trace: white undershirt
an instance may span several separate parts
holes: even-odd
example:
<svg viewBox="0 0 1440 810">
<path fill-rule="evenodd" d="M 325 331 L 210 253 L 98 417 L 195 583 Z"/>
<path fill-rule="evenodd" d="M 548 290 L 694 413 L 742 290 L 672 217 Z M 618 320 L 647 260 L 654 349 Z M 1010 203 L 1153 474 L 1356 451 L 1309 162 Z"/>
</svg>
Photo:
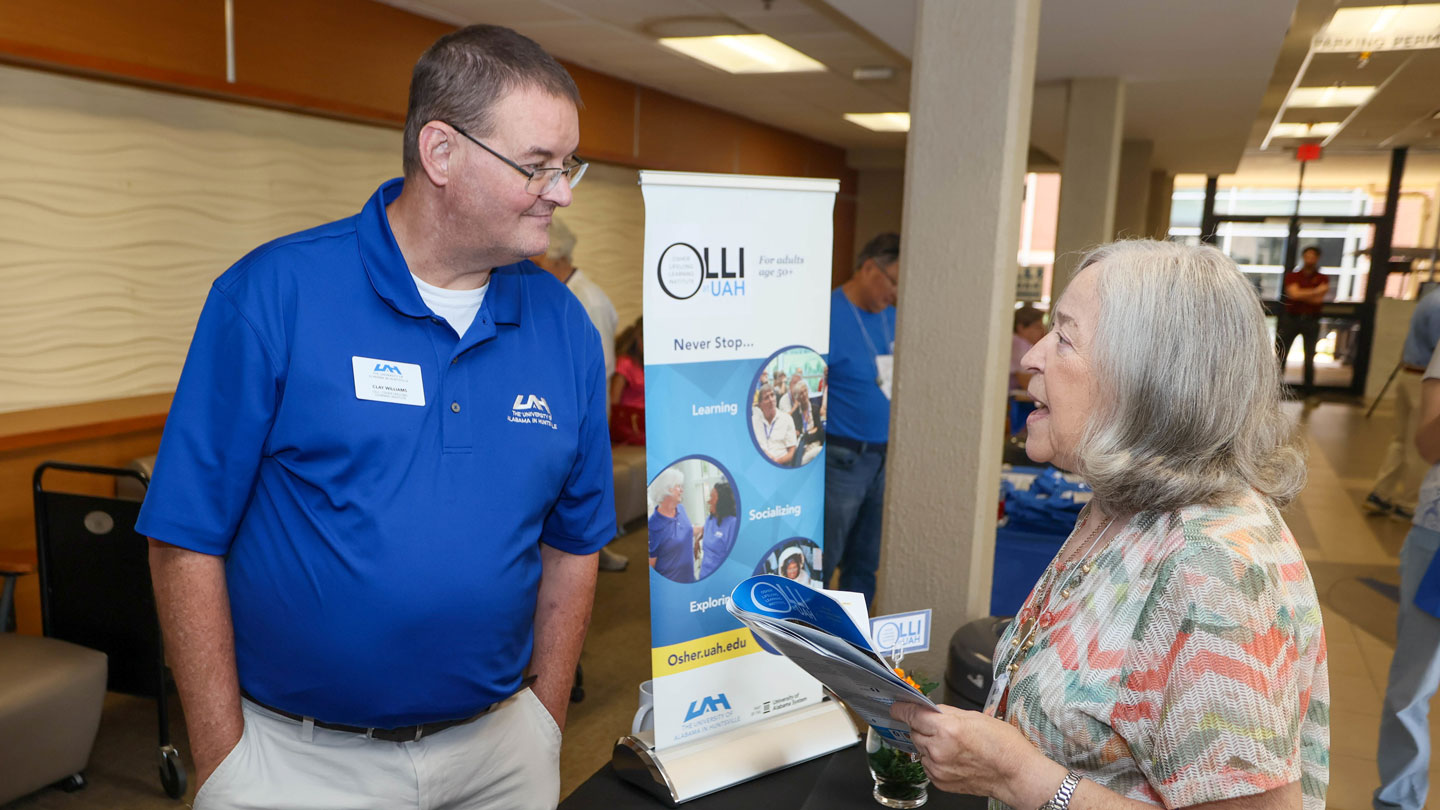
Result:
<svg viewBox="0 0 1440 810">
<path fill-rule="evenodd" d="M 438 287 L 427 283 L 412 273 L 412 278 L 423 301 L 433 312 L 446 320 L 459 335 L 463 336 L 472 323 L 480 308 L 488 288 L 488 282 L 483 286 L 476 289 L 464 290 L 454 290 Z"/>
</svg>

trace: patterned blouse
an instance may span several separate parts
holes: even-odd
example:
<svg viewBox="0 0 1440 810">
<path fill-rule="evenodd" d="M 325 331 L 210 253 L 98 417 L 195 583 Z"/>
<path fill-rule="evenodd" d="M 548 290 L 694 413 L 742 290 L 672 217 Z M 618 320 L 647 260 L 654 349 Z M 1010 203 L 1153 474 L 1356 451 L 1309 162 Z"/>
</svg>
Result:
<svg viewBox="0 0 1440 810">
<path fill-rule="evenodd" d="M 991 708 L 1030 739 L 1047 757 L 1124 796 L 1170 809 L 1253 794 L 1301 781 L 1304 810 L 1323 810 L 1328 782 L 1329 746 L 1329 698 L 1326 645 L 1315 588 L 1299 549 L 1276 508 L 1255 492 L 1228 506 L 1192 506 L 1166 514 L 1147 512 L 1134 516 L 1096 557 L 1093 569 L 1062 599 L 1069 571 L 1062 571 L 1034 635 L 1035 644 L 1008 679 L 1008 695 L 992 694 Z M 1025 635 L 1019 618 L 1007 630 L 996 651 L 996 690 L 1005 689 L 1004 674 Z M 1043 578 L 1019 614 L 1022 620 L 1045 589 Z"/>
</svg>

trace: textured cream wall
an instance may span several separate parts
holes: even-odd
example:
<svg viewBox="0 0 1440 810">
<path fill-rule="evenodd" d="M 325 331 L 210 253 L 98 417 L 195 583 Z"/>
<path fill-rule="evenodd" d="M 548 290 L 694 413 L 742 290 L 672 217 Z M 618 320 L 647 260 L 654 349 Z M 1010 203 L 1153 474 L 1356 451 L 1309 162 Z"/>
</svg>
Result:
<svg viewBox="0 0 1440 810">
<path fill-rule="evenodd" d="M 0 66 L 0 380 L 0 412 L 172 391 L 210 281 L 237 259 L 266 240 L 357 212 L 380 181 L 399 173 L 400 132 L 39 72 Z M 568 218 L 579 239 L 576 259 L 613 296 L 623 324 L 639 314 L 639 265 L 642 253 L 643 214 L 634 171 L 597 165 L 586 178 Z"/>
<path fill-rule="evenodd" d="M 608 294 L 616 308 L 621 330 L 641 316 L 644 233 L 643 203 L 636 170 L 608 164 L 593 164 L 576 190 L 573 205 L 557 214 L 576 235 L 574 262 Z"/>
</svg>

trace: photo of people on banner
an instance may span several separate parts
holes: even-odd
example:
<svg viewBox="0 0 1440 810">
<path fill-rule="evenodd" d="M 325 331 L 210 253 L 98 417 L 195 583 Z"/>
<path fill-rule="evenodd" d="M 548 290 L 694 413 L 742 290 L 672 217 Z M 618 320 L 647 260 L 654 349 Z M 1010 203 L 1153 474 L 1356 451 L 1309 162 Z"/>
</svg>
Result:
<svg viewBox="0 0 1440 810">
<path fill-rule="evenodd" d="M 757 447 L 767 459 L 781 467 L 800 467 L 814 460 L 823 448 L 827 410 L 826 367 L 821 355 L 806 347 L 791 347 L 776 353 L 763 364 L 752 386 L 751 432 Z"/>
<path fill-rule="evenodd" d="M 669 580 L 682 584 L 703 580 L 720 567 L 734 547 L 739 525 L 739 511 L 734 482 L 726 470 L 712 459 L 696 456 L 678 460 L 661 471 L 650 484 L 648 491 L 649 566 Z"/>
<path fill-rule="evenodd" d="M 802 537 L 795 537 L 783 541 L 772 547 L 761 560 L 754 570 L 754 575 L 767 574 L 782 576 L 813 588 L 820 588 L 821 566 L 822 562 L 820 545 L 810 540 Z"/>
</svg>

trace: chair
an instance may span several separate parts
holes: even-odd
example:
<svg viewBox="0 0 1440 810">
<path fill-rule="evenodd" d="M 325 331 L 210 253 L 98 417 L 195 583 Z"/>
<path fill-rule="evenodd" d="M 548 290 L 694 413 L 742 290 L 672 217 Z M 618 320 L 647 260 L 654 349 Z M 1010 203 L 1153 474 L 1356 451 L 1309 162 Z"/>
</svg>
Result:
<svg viewBox="0 0 1440 810">
<path fill-rule="evenodd" d="M 167 795 L 178 799 L 186 793 L 187 776 L 179 754 L 170 741 L 168 707 L 170 676 L 166 668 L 148 563 L 148 540 L 134 530 L 141 503 L 131 500 L 44 489 L 45 472 L 55 470 L 133 480 L 147 486 L 149 477 L 138 470 L 80 465 L 49 461 L 37 466 L 33 480 L 44 636 L 69 641 L 109 655 L 108 690 L 156 700 L 159 735 L 157 758 L 160 780 Z"/>
<path fill-rule="evenodd" d="M 0 805 L 55 783 L 69 792 L 85 786 L 84 774 L 97 733 L 106 690 L 107 655 L 61 640 L 0 632 Z M 35 570 L 33 562 L 20 555 L 9 553 L 0 558 L 0 629 L 9 628 L 16 579 Z"/>
</svg>

